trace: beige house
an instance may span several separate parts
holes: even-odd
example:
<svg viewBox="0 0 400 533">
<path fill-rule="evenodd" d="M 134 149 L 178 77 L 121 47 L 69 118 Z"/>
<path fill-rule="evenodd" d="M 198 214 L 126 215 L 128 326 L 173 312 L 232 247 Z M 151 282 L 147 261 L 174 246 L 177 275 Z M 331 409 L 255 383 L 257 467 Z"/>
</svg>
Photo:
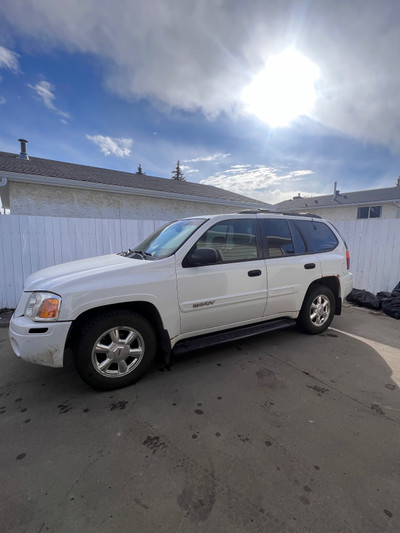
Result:
<svg viewBox="0 0 400 533">
<path fill-rule="evenodd" d="M 342 193 L 336 189 L 336 182 L 334 189 L 333 194 L 306 198 L 299 195 L 290 200 L 284 201 L 274 205 L 277 210 L 288 212 L 314 213 L 319 216 L 332 222 L 368 219 L 393 219 L 400 218 L 400 177 L 394 187 Z"/>
<path fill-rule="evenodd" d="M 219 188 L 207 185 L 81 165 L 38 158 L 28 155 L 26 151 L 26 141 L 21 140 L 21 154 L 0 152 L 0 198 L 3 210 L 13 215 L 37 215 L 59 217 L 158 220 L 166 220 L 195 215 L 234 212 L 244 209 L 271 208 L 268 204 Z"/>
</svg>

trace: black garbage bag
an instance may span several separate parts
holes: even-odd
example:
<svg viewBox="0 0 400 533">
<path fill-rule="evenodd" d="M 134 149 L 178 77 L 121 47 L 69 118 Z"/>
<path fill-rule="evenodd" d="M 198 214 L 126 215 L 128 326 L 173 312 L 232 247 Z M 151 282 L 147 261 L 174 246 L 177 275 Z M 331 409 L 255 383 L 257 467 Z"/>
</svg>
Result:
<svg viewBox="0 0 400 533">
<path fill-rule="evenodd" d="M 392 292 L 391 295 L 394 297 L 400 296 L 400 281 L 395 287 Z"/>
<path fill-rule="evenodd" d="M 386 299 L 390 299 L 393 298 L 392 294 L 391 292 L 381 291 L 382 292 L 378 292 L 376 295 L 380 302 L 381 302 Z"/>
<path fill-rule="evenodd" d="M 395 296 L 394 298 L 388 299 L 382 301 L 382 309 L 385 313 L 393 318 L 398 319 L 400 319 L 400 293 L 399 296 Z"/>
<path fill-rule="evenodd" d="M 346 298 L 347 301 L 354 303 L 359 306 L 368 308 L 376 310 L 380 309 L 381 303 L 379 299 L 372 293 L 365 290 L 353 289 L 349 295 Z"/>
</svg>

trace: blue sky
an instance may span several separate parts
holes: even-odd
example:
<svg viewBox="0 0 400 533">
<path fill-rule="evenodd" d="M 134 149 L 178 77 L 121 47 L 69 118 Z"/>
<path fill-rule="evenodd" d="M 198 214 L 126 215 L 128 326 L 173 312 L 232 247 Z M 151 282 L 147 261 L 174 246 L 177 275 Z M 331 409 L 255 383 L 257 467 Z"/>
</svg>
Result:
<svg viewBox="0 0 400 533">
<path fill-rule="evenodd" d="M 179 158 L 187 180 L 214 185 L 273 204 L 299 194 L 310 196 L 332 192 L 335 180 L 341 192 L 393 186 L 400 172 L 400 72 L 397 55 L 400 48 L 400 7 L 397 1 L 356 0 L 345 2 L 306 0 L 267 1 L 199 0 L 118 0 L 111 2 L 95 0 L 1 0 L 0 13 L 0 151 L 18 152 L 20 136 L 28 140 L 28 153 L 33 156 L 135 172 L 140 162 L 146 174 L 169 178 Z M 276 111 L 290 109 L 296 103 L 292 119 L 276 126 Z M 283 64 L 288 52 L 304 62 Z M 284 70 L 284 85 L 271 90 Z M 296 102 L 304 89 L 307 105 Z M 271 78 L 271 60 L 277 68 Z M 245 98 L 248 87 L 257 88 Z"/>
</svg>

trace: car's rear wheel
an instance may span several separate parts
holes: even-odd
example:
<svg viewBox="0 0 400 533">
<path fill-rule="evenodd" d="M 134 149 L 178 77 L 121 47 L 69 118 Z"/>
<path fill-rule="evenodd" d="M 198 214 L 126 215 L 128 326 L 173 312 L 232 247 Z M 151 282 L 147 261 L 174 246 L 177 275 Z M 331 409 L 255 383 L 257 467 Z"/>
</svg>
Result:
<svg viewBox="0 0 400 533">
<path fill-rule="evenodd" d="M 300 328 L 304 331 L 311 334 L 316 334 L 321 333 L 327 329 L 333 320 L 335 309 L 335 298 L 332 291 L 328 287 L 322 286 L 318 286 L 311 290 L 305 297 L 297 322 Z"/>
<path fill-rule="evenodd" d="M 112 390 L 130 385 L 137 381 L 148 369 L 154 360 L 156 352 L 157 340 L 154 329 L 148 320 L 139 314 L 126 311 L 111 311 L 89 321 L 81 331 L 75 350 L 75 362 L 79 373 L 83 380 L 94 388 L 105 390 Z"/>
</svg>

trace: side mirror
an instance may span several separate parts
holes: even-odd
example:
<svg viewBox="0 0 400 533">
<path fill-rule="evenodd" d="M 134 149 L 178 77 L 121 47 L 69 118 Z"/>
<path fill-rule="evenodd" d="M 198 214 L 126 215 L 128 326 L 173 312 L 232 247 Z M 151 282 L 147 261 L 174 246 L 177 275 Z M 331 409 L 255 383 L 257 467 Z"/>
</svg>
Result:
<svg viewBox="0 0 400 533">
<path fill-rule="evenodd" d="M 218 263 L 221 259 L 220 252 L 212 248 L 197 248 L 189 252 L 183 261 L 182 266 L 185 267 L 194 267 L 210 265 Z"/>
</svg>

